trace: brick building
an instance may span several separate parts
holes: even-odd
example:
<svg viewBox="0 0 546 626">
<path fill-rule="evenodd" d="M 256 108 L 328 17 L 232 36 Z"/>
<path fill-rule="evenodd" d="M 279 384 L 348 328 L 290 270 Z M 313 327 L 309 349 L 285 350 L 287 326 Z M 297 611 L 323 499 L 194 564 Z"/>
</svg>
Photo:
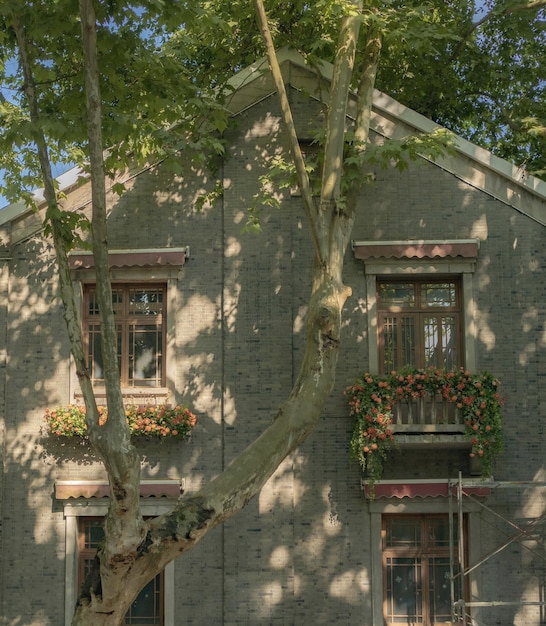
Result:
<svg viewBox="0 0 546 626">
<path fill-rule="evenodd" d="M 226 524 L 214 530 L 191 552 L 170 565 L 135 607 L 128 624 L 451 624 L 451 601 L 457 600 L 470 616 L 465 623 L 537 626 L 545 623 L 545 552 L 542 544 L 545 511 L 544 441 L 546 386 L 546 184 L 461 139 L 456 153 L 436 163 L 422 159 L 405 170 L 373 171 L 373 185 L 364 185 L 344 281 L 353 288 L 346 309 L 336 387 L 317 429 L 306 443 L 280 466 L 255 501 Z M 147 349 L 138 354 L 122 346 L 122 374 L 128 404 L 187 403 L 200 418 L 189 443 L 174 440 L 136 442 L 142 454 L 143 508 L 147 516 L 166 510 L 182 489 L 188 495 L 214 476 L 262 430 L 291 389 L 302 355 L 311 248 L 297 191 L 284 191 L 280 209 L 264 213 L 262 234 L 243 233 L 248 208 L 269 155 L 283 143 L 276 95 L 267 73 L 253 67 L 239 74 L 230 104 L 237 125 L 227 133 L 228 155 L 217 174 L 225 192 L 213 205 L 196 210 L 196 198 L 215 183 L 205 173 L 192 172 L 176 177 L 159 167 L 130 172 L 123 197 L 107 194 L 114 289 L 124 297 L 135 288 L 151 302 L 160 303 L 154 322 L 139 328 Z M 42 626 L 68 624 L 85 555 L 94 548 L 108 501 L 104 495 L 105 472 L 86 444 L 42 435 L 43 416 L 46 408 L 78 403 L 80 397 L 58 298 L 51 242 L 43 236 L 40 217 L 16 204 L 0 211 L 1 624 Z M 366 497 L 359 466 L 349 456 L 352 422 L 343 391 L 363 371 L 382 372 L 390 363 L 386 337 L 406 336 L 404 348 L 426 353 L 426 341 L 417 337 L 431 324 L 425 304 L 411 298 L 410 315 L 402 298 L 427 291 L 436 295 L 436 317 L 447 343 L 456 335 L 457 355 L 453 365 L 464 365 L 470 372 L 489 371 L 502 382 L 505 449 L 494 466 L 494 479 L 481 483 L 478 466 L 469 459 L 469 445 L 459 429 L 443 429 L 430 419 L 424 427 L 400 428 L 395 435 L 400 447 L 391 454 L 373 500 Z M 301 141 L 308 141 L 321 120 L 320 82 L 327 87 L 327 65 L 320 80 L 291 52 L 282 58 Z M 374 142 L 434 128 L 432 123 L 377 91 L 372 124 Z M 83 308 L 82 322 L 92 351 L 93 267 L 88 255 L 71 257 Z M 67 193 L 66 207 L 88 209 L 90 186 L 74 184 L 73 171 L 61 179 Z M 465 571 L 464 586 L 457 575 L 460 544 Z M 385 310 L 383 293 L 396 293 L 395 306 Z M 135 344 L 129 320 L 123 346 Z M 397 326 L 411 318 L 415 336 Z M 100 388 L 100 359 L 92 359 Z"/>
</svg>

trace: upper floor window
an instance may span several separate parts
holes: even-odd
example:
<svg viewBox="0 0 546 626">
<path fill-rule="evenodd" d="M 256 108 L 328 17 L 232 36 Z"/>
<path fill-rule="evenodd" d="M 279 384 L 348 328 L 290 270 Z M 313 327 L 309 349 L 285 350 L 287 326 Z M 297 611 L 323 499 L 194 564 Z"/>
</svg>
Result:
<svg viewBox="0 0 546 626">
<path fill-rule="evenodd" d="M 128 283 L 112 285 L 112 304 L 116 323 L 118 363 L 122 387 L 160 387 L 165 385 L 165 331 L 166 309 L 166 284 L 144 284 Z M 95 285 L 87 285 L 84 292 L 84 307 L 83 322 L 89 371 L 94 384 L 104 384 L 103 363 L 100 334 L 99 309 Z"/>
<path fill-rule="evenodd" d="M 381 371 L 387 372 L 409 366 L 420 368 L 435 367 L 450 369 L 463 365 L 461 296 L 460 281 L 451 277 L 443 280 L 417 279 L 410 277 L 399 280 L 377 280 L 377 299 L 379 342 L 379 363 Z"/>
</svg>

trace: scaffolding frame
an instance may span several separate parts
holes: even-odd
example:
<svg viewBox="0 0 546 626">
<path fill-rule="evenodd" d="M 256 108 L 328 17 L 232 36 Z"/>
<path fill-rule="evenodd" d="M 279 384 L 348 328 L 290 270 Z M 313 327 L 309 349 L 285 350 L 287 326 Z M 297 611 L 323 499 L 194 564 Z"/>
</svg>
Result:
<svg viewBox="0 0 546 626">
<path fill-rule="evenodd" d="M 546 601 L 503 601 L 499 600 L 481 601 L 468 601 L 464 599 L 467 577 L 491 558 L 496 555 L 515 542 L 527 539 L 543 544 L 545 540 L 529 534 L 531 530 L 546 520 L 546 513 L 532 519 L 526 524 L 521 526 L 504 516 L 500 514 L 465 490 L 470 487 L 487 487 L 493 489 L 510 489 L 526 487 L 546 487 L 546 482 L 536 481 L 487 481 L 472 479 L 463 479 L 460 471 L 458 479 L 448 479 L 449 509 L 450 580 L 451 588 L 452 623 L 464 626 L 478 626 L 476 618 L 470 615 L 467 609 L 506 606 L 535 606 L 546 607 Z M 509 536 L 506 540 L 474 563 L 467 566 L 465 560 L 465 531 L 463 505 L 464 497 L 477 504 L 485 511 L 509 525 L 515 530 L 514 534 Z M 546 557 L 528 546 L 522 546 L 545 560 Z M 459 590 L 462 597 L 456 598 L 456 580 L 460 577 Z M 457 545 L 455 545 L 455 514 L 458 521 Z M 479 626 L 488 626 L 480 621 Z"/>
</svg>

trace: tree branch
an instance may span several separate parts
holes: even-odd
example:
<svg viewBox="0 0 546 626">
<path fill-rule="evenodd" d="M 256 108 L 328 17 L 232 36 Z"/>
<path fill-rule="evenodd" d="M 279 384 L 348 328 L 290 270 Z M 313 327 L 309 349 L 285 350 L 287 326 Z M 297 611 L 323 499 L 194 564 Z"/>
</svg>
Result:
<svg viewBox="0 0 546 626">
<path fill-rule="evenodd" d="M 473 23 L 470 29 L 467 30 L 462 36 L 457 46 L 454 50 L 450 57 L 450 61 L 452 61 L 458 57 L 467 42 L 473 33 L 488 21 L 494 17 L 512 14 L 517 12 L 535 10 L 535 11 L 543 7 L 546 7 L 546 0 L 529 0 L 528 2 L 518 3 L 511 6 L 507 6 L 503 8 L 499 8 L 495 7 L 488 12 L 479 20 Z"/>
<path fill-rule="evenodd" d="M 316 208 L 312 193 L 308 175 L 298 138 L 285 86 L 270 30 L 264 6 L 262 0 L 254 0 L 257 20 L 265 46 L 270 70 L 279 96 L 283 121 L 287 131 L 290 150 L 296 170 L 298 182 L 307 216 L 310 224 L 311 234 L 317 256 L 321 259 L 321 250 L 316 231 Z"/>
<path fill-rule="evenodd" d="M 356 53 L 356 48 L 360 27 L 360 15 L 349 15 L 343 18 L 334 64 L 326 128 L 326 143 L 324 153 L 324 162 L 322 176 L 321 199 L 321 211 L 329 208 L 338 200 L 340 195 L 345 133 L 347 99 Z M 353 0 L 355 12 L 360 12 L 362 8 L 362 0 Z"/>
<path fill-rule="evenodd" d="M 358 175 L 352 177 L 347 192 L 347 198 L 346 202 L 348 217 L 354 218 L 358 198 L 364 181 L 363 158 L 368 143 L 374 91 L 382 45 L 382 39 L 379 31 L 371 28 L 368 33 L 365 48 L 362 68 L 359 80 L 357 98 L 357 109 L 355 123 L 354 143 L 352 147 L 356 159 L 359 163 L 358 170 Z"/>
<path fill-rule="evenodd" d="M 140 508 L 140 457 L 131 442 L 129 428 L 126 421 L 117 360 L 117 334 L 112 305 L 112 294 L 109 269 L 105 181 L 103 151 L 100 88 L 96 37 L 96 21 L 93 0 L 79 0 L 85 67 L 85 78 L 92 203 L 92 238 L 96 272 L 97 293 L 101 325 L 101 340 L 108 411 L 108 418 L 99 435 L 96 431 L 90 434 L 90 441 L 95 448 L 100 451 L 109 477 L 111 494 L 106 522 L 105 544 L 99 552 L 101 558 L 102 600 L 106 606 L 115 599 L 120 584 L 108 584 L 109 579 L 116 580 L 117 555 L 127 556 L 135 553 L 145 534 L 145 527 Z"/>
<path fill-rule="evenodd" d="M 62 223 L 62 213 L 58 203 L 47 144 L 42 129 L 35 133 L 35 139 L 44 187 L 44 196 L 47 206 L 45 221 L 50 225 L 59 274 L 59 283 L 63 305 L 63 313 L 70 340 L 70 349 L 75 361 L 76 371 L 82 390 L 91 427 L 98 427 L 99 415 L 92 388 L 83 347 L 83 341 L 78 307 L 76 303 L 68 260 L 67 247 L 70 243 Z M 19 59 L 24 78 L 23 88 L 29 108 L 31 121 L 40 129 L 41 118 L 29 50 L 29 43 L 18 15 L 12 15 L 12 24 L 19 52 Z"/>
</svg>

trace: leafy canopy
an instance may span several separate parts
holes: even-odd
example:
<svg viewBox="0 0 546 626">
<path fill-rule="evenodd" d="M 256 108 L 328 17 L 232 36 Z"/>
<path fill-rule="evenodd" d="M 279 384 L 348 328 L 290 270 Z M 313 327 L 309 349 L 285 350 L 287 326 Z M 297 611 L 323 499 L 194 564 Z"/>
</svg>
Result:
<svg viewBox="0 0 546 626">
<path fill-rule="evenodd" d="M 469 0 L 433 0 L 429 1 L 373 0 L 366 3 L 361 17 L 363 29 L 380 29 L 384 44 L 376 86 L 411 108 L 468 139 L 521 166 L 525 171 L 546 177 L 545 44 L 545 1 L 505 0 L 476 3 Z M 165 159 L 176 171 L 181 155 L 203 163 L 208 156 L 222 152 L 221 135 L 228 123 L 225 106 L 228 78 L 264 54 L 251 1 L 194 0 L 190 2 L 151 0 L 128 3 L 112 0 L 96 5 L 99 23 L 98 37 L 103 113 L 103 133 L 108 151 L 106 166 L 110 173 L 131 161 L 150 162 Z M 12 0 L 0 6 L 0 170 L 4 172 L 0 193 L 17 200 L 41 184 L 36 153 L 35 134 L 42 131 L 48 140 L 51 162 L 86 165 L 87 148 L 83 95 L 83 63 L 79 18 L 71 0 L 38 0 L 27 4 Z M 355 10 L 352 2 L 330 0 L 279 2 L 270 0 L 266 5 L 276 47 L 291 46 L 302 53 L 312 68 L 322 59 L 333 61 L 340 17 Z M 41 116 L 39 122 L 31 122 L 22 91 L 22 79 L 12 24 L 15 16 L 20 20 L 29 39 Z"/>
</svg>

